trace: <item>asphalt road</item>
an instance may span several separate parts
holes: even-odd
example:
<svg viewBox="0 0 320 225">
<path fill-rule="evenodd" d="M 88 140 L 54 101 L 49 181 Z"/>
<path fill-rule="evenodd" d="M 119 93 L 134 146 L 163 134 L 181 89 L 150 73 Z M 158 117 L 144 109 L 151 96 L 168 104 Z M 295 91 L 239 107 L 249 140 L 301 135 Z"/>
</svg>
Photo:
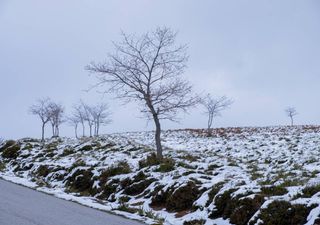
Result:
<svg viewBox="0 0 320 225">
<path fill-rule="evenodd" d="M 87 207 L 71 202 L 59 199 L 49 195 L 18 185 L 0 179 L 0 225 L 142 225 L 142 223 L 130 220 L 114 215 Z"/>
</svg>

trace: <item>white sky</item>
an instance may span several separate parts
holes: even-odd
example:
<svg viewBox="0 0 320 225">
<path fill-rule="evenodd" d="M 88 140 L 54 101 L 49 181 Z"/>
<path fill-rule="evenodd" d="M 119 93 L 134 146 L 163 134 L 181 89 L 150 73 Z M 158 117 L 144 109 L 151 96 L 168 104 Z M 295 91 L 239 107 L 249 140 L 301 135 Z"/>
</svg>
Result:
<svg viewBox="0 0 320 225">
<path fill-rule="evenodd" d="M 160 26 L 167 26 L 179 31 L 178 42 L 188 44 L 190 57 L 189 66 L 185 75 L 194 85 L 196 92 L 206 91 L 218 95 L 228 95 L 236 101 L 231 109 L 225 112 L 223 117 L 216 119 L 215 126 L 257 126 L 289 124 L 283 109 L 289 106 L 295 106 L 300 114 L 296 117 L 297 124 L 320 124 L 320 109 L 318 102 L 320 95 L 320 2 L 316 0 L 257 0 L 200 0 L 115 0 L 111 1 L 99 0 L 94 1 L 84 0 L 54 1 L 32 0 L 25 1 L 13 0 L 0 0 L 0 94 L 2 103 L 0 110 L 0 136 L 7 138 L 14 138 L 40 135 L 40 124 L 37 118 L 28 113 L 28 108 L 38 98 L 47 96 L 65 105 L 69 113 L 73 104 L 81 98 L 91 104 L 101 101 L 106 101 L 111 105 L 113 113 L 113 123 L 102 130 L 107 133 L 116 132 L 152 129 L 152 123 L 147 124 L 134 105 L 124 105 L 108 96 L 102 96 L 94 91 L 88 93 L 83 91 L 96 82 L 83 68 L 92 61 L 103 61 L 112 49 L 111 41 L 117 41 L 121 30 L 130 33 L 140 34 Z M 164 123 L 163 129 L 192 127 L 201 128 L 206 126 L 206 118 L 200 108 L 191 111 L 188 115 L 181 115 L 181 123 Z M 63 125 L 60 133 L 67 136 L 73 134 L 72 128 Z"/>
</svg>

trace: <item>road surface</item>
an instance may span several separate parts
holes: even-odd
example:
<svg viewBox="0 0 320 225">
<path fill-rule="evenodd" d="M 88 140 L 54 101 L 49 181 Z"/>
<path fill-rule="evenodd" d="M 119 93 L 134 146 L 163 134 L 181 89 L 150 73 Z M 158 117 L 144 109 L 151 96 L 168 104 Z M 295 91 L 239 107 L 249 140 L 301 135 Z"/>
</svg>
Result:
<svg viewBox="0 0 320 225">
<path fill-rule="evenodd" d="M 126 219 L 122 217 L 114 215 L 87 207 L 71 202 L 59 199 L 49 195 L 18 185 L 0 179 L 0 224 L 3 225 L 142 225 L 142 223 Z"/>
</svg>

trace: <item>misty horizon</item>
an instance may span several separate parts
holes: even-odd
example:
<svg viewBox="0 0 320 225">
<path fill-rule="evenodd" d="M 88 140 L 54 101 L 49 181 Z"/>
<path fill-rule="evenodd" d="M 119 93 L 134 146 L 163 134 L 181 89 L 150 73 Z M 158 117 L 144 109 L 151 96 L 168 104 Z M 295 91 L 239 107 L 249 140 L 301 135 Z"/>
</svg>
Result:
<svg viewBox="0 0 320 225">
<path fill-rule="evenodd" d="M 39 137 L 41 125 L 38 118 L 29 113 L 29 108 L 39 98 L 48 97 L 65 106 L 67 114 L 71 113 L 72 106 L 81 99 L 90 105 L 105 101 L 111 108 L 113 122 L 101 129 L 101 133 L 116 133 L 120 132 L 154 130 L 152 122 L 148 123 L 135 103 L 125 104 L 112 95 L 99 93 L 97 89 L 86 91 L 98 81 L 84 68 L 92 61 L 101 62 L 107 58 L 107 54 L 113 52 L 112 41 L 119 42 L 121 31 L 131 34 L 139 35 L 159 27 L 166 26 L 178 32 L 177 43 L 188 45 L 188 53 L 190 57 L 187 68 L 183 76 L 193 85 L 196 93 L 208 92 L 216 96 L 226 95 L 234 100 L 234 104 L 213 121 L 213 127 L 243 127 L 289 125 L 291 120 L 285 115 L 285 109 L 290 106 L 295 107 L 299 113 L 295 118 L 295 124 L 320 124 L 320 110 L 315 103 L 319 96 L 320 70 L 318 64 L 320 57 L 319 37 L 320 2 L 314 1 L 264 1 L 259 3 L 251 1 L 204 1 L 200 4 L 194 1 L 156 2 L 140 1 L 136 3 L 129 1 L 99 1 L 92 5 L 85 1 L 55 2 L 46 2 L 34 1 L 22 2 L 5 0 L 0 3 L 0 27 L 2 31 L 0 38 L 1 52 L 1 95 L 4 102 L 0 115 L 1 137 L 6 138 Z M 208 119 L 199 105 L 187 114 L 179 114 L 181 123 L 163 122 L 162 129 L 205 128 Z M 61 136 L 73 136 L 73 127 L 63 124 L 61 128 Z M 48 126 L 47 137 L 51 136 Z"/>
</svg>

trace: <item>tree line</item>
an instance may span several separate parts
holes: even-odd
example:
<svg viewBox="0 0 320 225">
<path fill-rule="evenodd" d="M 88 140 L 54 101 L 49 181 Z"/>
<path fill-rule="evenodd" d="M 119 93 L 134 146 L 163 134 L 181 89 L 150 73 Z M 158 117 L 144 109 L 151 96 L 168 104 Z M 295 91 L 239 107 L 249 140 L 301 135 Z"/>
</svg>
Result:
<svg viewBox="0 0 320 225">
<path fill-rule="evenodd" d="M 188 57 L 187 50 L 188 46 L 184 44 L 176 44 L 177 33 L 166 27 L 160 27 L 152 31 L 139 36 L 122 33 L 120 42 L 114 42 L 114 52 L 108 54 L 108 58 L 101 63 L 92 62 L 86 68 L 86 70 L 96 75 L 97 83 L 95 87 L 100 87 L 104 88 L 104 92 L 109 92 L 114 94 L 118 98 L 128 102 L 130 101 L 137 102 L 141 111 L 145 116 L 145 118 L 154 122 L 155 130 L 155 141 L 157 156 L 160 160 L 163 158 L 163 151 L 161 139 L 161 131 L 162 133 L 161 121 L 165 120 L 176 121 L 178 120 L 177 116 L 179 112 L 186 112 L 191 108 L 200 104 L 203 106 L 208 117 L 207 129 L 210 136 L 214 117 L 220 116 L 222 111 L 230 107 L 233 102 L 233 100 L 225 96 L 219 97 L 214 97 L 209 94 L 201 96 L 193 92 L 193 87 L 183 76 L 187 65 Z M 110 114 L 107 105 L 102 104 L 92 107 L 81 102 L 73 107 L 73 112 L 71 116 L 66 118 L 75 129 L 75 135 L 78 136 L 77 131 L 78 125 L 82 125 L 82 136 L 85 136 L 85 124 L 88 127 L 90 136 L 99 134 L 100 125 L 110 123 Z M 34 114 L 39 116 L 42 122 L 42 141 L 44 138 L 44 128 L 46 123 L 50 122 L 52 127 L 53 136 L 59 135 L 59 126 L 64 120 L 62 116 L 64 111 L 61 105 L 53 103 L 47 99 L 41 99 L 36 105 L 32 106 L 30 111 Z M 295 108 L 289 108 L 285 111 L 293 123 L 293 118 L 296 114 Z"/>
<path fill-rule="evenodd" d="M 73 110 L 70 115 L 66 115 L 64 107 L 60 104 L 55 102 L 49 98 L 41 98 L 43 99 L 38 99 L 36 103 L 31 106 L 29 110 L 31 114 L 36 115 L 41 121 L 41 140 L 44 141 L 45 135 L 45 128 L 47 124 L 51 124 L 52 133 L 52 137 L 58 137 L 60 133 L 60 128 L 61 124 L 66 122 L 70 125 L 74 127 L 75 137 L 78 138 L 78 127 L 81 126 L 82 128 L 82 136 L 85 136 L 86 127 L 88 128 L 90 137 L 94 136 L 98 136 L 101 126 L 111 123 L 111 113 L 107 104 L 105 103 L 100 103 L 92 106 L 87 104 L 82 101 L 73 106 Z"/>
</svg>

